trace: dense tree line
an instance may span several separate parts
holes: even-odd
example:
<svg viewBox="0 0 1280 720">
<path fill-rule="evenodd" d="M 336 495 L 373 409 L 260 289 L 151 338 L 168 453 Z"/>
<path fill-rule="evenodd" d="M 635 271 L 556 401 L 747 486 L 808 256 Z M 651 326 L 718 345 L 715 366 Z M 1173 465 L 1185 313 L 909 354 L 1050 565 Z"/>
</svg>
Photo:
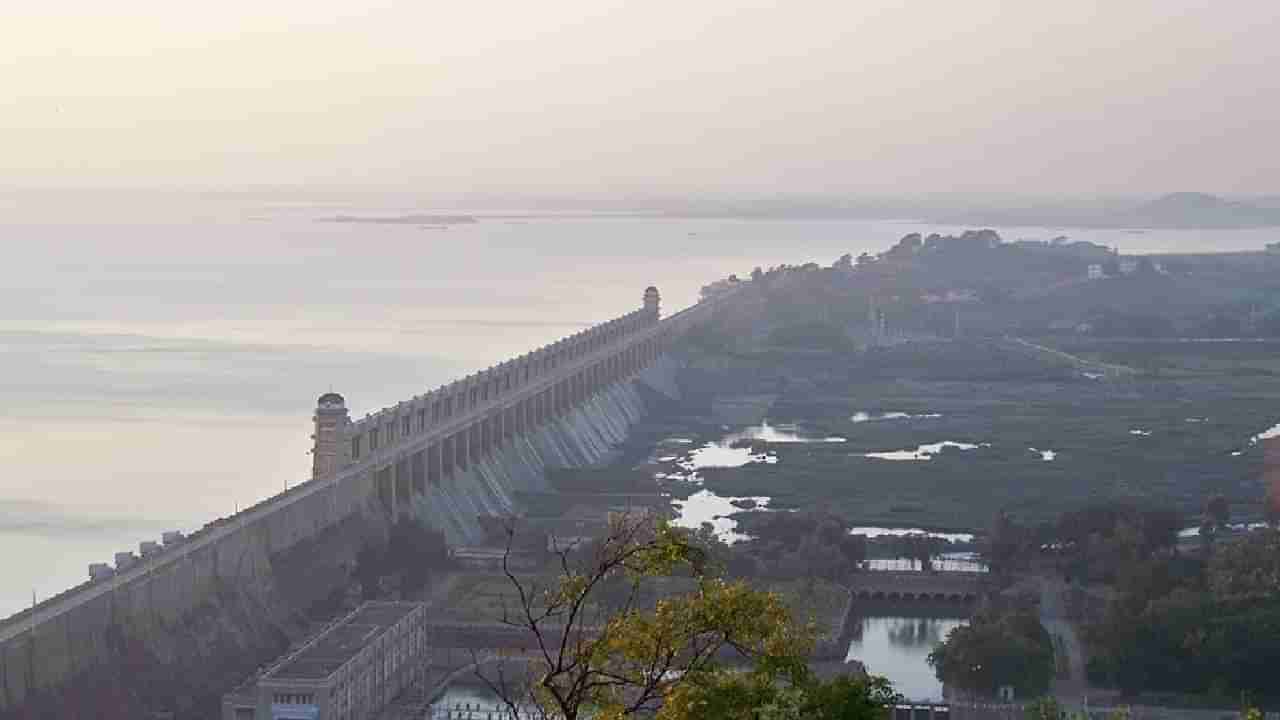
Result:
<svg viewBox="0 0 1280 720">
<path fill-rule="evenodd" d="M 753 540 L 728 546 L 725 551 L 725 563 L 729 574 L 738 577 L 765 576 L 779 578 L 818 578 L 840 583 L 858 569 L 867 554 L 866 537 L 849 534 L 849 527 L 843 519 L 829 513 L 815 512 L 786 513 L 761 513 L 752 519 L 750 531 L 754 536 Z"/>
<path fill-rule="evenodd" d="M 1276 668 L 1280 666 L 1280 532 L 1268 528 L 1217 546 L 1206 558 L 1203 554 L 1158 556 L 1135 564 L 1116 583 L 1119 594 L 1102 620 L 1086 628 L 1092 655 L 1089 669 L 1091 680 L 1133 691 L 1144 689 L 1177 692 L 1204 693 L 1233 698 L 1245 692 L 1258 697 L 1275 697 L 1280 691 L 1276 683 Z"/>
<path fill-rule="evenodd" d="M 1206 500 L 1200 545 L 1179 551 L 1176 531 L 1185 524 L 1176 512 L 1125 505 L 1095 505 L 1062 515 L 1056 522 L 1034 527 L 1022 527 L 1004 515 L 996 520 L 988 552 L 997 570 L 1052 568 L 1074 583 L 1107 585 L 1112 590 L 1110 602 L 1086 618 L 1084 633 L 1090 656 L 1088 671 L 1092 683 L 1132 692 L 1146 691 L 1205 694 L 1238 700 L 1241 694 L 1274 699 L 1280 692 L 1275 682 L 1275 668 L 1280 666 L 1280 530 L 1264 529 L 1233 536 L 1220 533 L 1229 520 L 1229 506 L 1220 495 Z"/>
<path fill-rule="evenodd" d="M 1091 505 L 1061 515 L 1056 521 L 1035 526 L 1022 526 L 1005 514 L 998 514 L 988 541 L 987 556 L 993 570 L 1002 574 L 1026 569 L 1034 562 L 1047 557 L 1054 561 L 1067 579 L 1110 583 L 1141 559 L 1170 550 L 1175 546 L 1178 532 L 1185 522 L 1178 512 L 1165 508 L 1141 508 L 1131 503 L 1108 503 Z"/>
</svg>

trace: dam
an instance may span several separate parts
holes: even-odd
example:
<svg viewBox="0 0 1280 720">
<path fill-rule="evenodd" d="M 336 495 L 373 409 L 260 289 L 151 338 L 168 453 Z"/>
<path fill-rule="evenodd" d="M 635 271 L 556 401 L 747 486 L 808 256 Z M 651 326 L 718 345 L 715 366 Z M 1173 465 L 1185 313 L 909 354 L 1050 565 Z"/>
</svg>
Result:
<svg viewBox="0 0 1280 720">
<path fill-rule="evenodd" d="M 649 287 L 640 309 L 358 419 L 350 419 L 345 397 L 333 392 L 321 395 L 315 411 L 311 478 L 236 514 L 211 521 L 190 535 L 166 534 L 164 545 L 149 543 L 143 557 L 119 556 L 115 567 L 99 566 L 90 580 L 0 622 L 0 717 L 42 699 L 57 698 L 65 717 L 94 708 L 124 684 L 160 683 L 156 668 L 164 668 L 163 679 L 216 675 L 231 657 L 270 656 L 289 642 L 279 628 L 299 628 L 304 610 L 346 585 L 358 551 L 370 538 L 385 537 L 394 522 L 407 518 L 443 533 L 451 546 L 482 538 L 480 518 L 516 513 L 515 493 L 548 490 L 545 468 L 583 466 L 604 460 L 646 410 L 639 385 L 669 396 L 677 393 L 671 348 L 693 328 L 708 321 L 731 300 L 733 292 L 719 293 L 664 319 L 657 288 Z"/>
</svg>

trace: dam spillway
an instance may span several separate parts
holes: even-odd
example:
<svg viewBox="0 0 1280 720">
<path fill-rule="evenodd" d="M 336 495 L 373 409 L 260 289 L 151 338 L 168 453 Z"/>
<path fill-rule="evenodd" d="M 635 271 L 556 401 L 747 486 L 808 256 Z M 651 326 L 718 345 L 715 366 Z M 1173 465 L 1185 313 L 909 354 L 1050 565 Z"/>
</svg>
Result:
<svg viewBox="0 0 1280 720">
<path fill-rule="evenodd" d="M 94 675 L 120 663 L 121 653 L 135 653 L 197 673 L 201 662 L 217 662 L 222 654 L 248 650 L 264 635 L 277 635 L 307 608 L 346 584 L 360 546 L 371 537 L 384 536 L 398 519 L 409 518 L 443 533 L 450 545 L 472 544 L 483 537 L 480 518 L 516 513 L 518 493 L 549 491 L 546 468 L 583 466 L 604 462 L 646 411 L 639 384 L 662 394 L 674 394 L 676 363 L 668 352 L 691 329 L 711 319 L 731 296 L 714 296 L 669 317 L 660 318 L 657 289 L 649 288 L 638 310 L 354 421 L 348 420 L 345 399 L 335 393 L 322 394 L 316 410 L 312 478 L 229 517 L 216 519 L 186 538 L 103 577 L 82 584 L 0 622 L 0 716 L 41 697 L 119 682 Z"/>
</svg>

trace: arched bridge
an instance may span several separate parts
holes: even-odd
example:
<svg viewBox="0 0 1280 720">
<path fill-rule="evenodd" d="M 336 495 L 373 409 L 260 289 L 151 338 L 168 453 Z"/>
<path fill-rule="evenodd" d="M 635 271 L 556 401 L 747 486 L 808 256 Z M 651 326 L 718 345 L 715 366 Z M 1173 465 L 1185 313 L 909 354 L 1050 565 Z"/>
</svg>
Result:
<svg viewBox="0 0 1280 720">
<path fill-rule="evenodd" d="M 851 593 L 856 600 L 866 600 L 914 602 L 953 602 L 971 603 L 977 600 L 981 592 L 981 582 L 985 573 L 969 572 L 958 572 L 868 571 L 855 574 L 850 582 Z"/>
</svg>

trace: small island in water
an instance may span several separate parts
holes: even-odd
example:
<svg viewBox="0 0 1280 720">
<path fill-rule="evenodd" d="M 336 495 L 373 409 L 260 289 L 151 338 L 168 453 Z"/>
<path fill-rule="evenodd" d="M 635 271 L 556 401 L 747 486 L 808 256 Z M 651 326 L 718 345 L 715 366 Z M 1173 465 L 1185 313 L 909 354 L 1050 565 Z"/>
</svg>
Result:
<svg viewBox="0 0 1280 720">
<path fill-rule="evenodd" d="M 444 215 L 422 214 L 411 214 L 409 215 L 373 217 L 365 216 L 340 215 L 319 219 L 320 222 L 371 224 L 412 225 L 443 225 L 466 224 L 478 222 L 476 217 L 468 215 Z"/>
</svg>

